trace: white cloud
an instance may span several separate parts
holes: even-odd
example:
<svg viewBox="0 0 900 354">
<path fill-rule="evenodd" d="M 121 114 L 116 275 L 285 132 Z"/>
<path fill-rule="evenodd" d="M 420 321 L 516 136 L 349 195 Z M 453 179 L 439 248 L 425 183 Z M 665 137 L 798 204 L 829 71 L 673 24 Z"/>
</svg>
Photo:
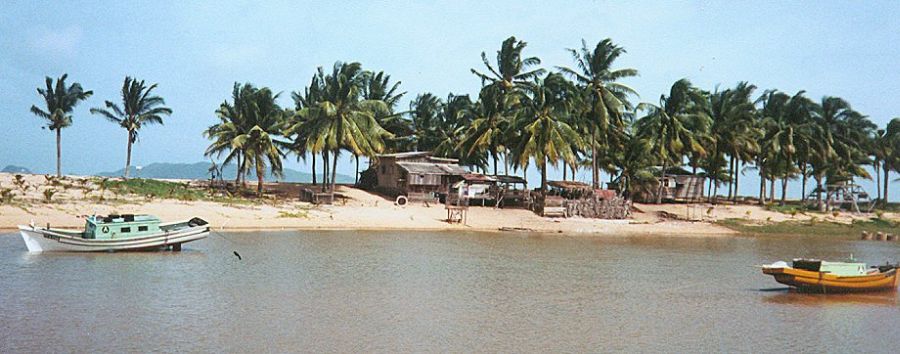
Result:
<svg viewBox="0 0 900 354">
<path fill-rule="evenodd" d="M 48 52 L 52 54 L 70 56 L 76 54 L 80 42 L 83 36 L 83 29 L 79 26 L 70 26 L 65 28 L 53 29 L 44 27 L 36 29 L 29 38 L 29 45 L 31 49 L 44 53 Z"/>
</svg>

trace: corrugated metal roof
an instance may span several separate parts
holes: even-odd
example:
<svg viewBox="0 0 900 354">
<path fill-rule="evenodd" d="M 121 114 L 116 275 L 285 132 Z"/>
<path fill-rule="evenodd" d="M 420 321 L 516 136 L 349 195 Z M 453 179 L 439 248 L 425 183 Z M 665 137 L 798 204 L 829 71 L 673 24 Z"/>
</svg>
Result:
<svg viewBox="0 0 900 354">
<path fill-rule="evenodd" d="M 526 180 L 523 178 L 518 176 L 506 175 L 497 175 L 493 176 L 498 182 L 503 183 L 515 183 L 526 184 Z"/>
<path fill-rule="evenodd" d="M 450 164 L 413 162 L 405 162 L 401 161 L 396 164 L 408 172 L 408 173 L 425 174 L 454 175 L 462 175 L 468 173 L 462 166 Z"/>
<path fill-rule="evenodd" d="M 376 156 L 380 158 L 384 157 L 389 158 L 406 158 L 413 157 L 430 155 L 432 153 L 429 151 L 416 151 L 414 152 L 405 152 L 386 154 L 380 154 Z"/>
<path fill-rule="evenodd" d="M 467 181 L 472 182 L 494 182 L 497 180 L 496 179 L 490 176 L 485 175 L 478 173 L 467 173 L 462 175 L 462 178 Z"/>
</svg>

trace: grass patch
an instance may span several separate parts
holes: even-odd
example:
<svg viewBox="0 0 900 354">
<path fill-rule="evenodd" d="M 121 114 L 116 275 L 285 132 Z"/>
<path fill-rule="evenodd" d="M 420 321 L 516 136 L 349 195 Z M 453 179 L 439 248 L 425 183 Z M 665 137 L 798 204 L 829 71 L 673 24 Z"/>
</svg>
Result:
<svg viewBox="0 0 900 354">
<path fill-rule="evenodd" d="M 131 179 L 127 180 L 111 180 L 107 182 L 108 190 L 117 195 L 124 195 L 128 194 L 142 196 L 148 198 L 157 198 L 174 199 L 186 201 L 190 201 L 204 199 L 207 195 L 205 191 L 191 188 L 187 183 L 181 183 L 147 179 Z"/>
<path fill-rule="evenodd" d="M 868 220 L 856 220 L 852 223 L 848 224 L 825 221 L 818 221 L 814 219 L 806 221 L 788 221 L 758 225 L 744 219 L 728 219 L 716 222 L 717 224 L 745 234 L 762 235 L 806 235 L 829 236 L 847 236 L 858 237 L 862 231 L 890 233 L 900 233 L 900 225 L 893 221 L 880 218 L 872 218 Z"/>
<path fill-rule="evenodd" d="M 308 211 L 306 210 L 299 210 L 301 211 L 293 212 L 283 211 L 279 211 L 278 218 L 308 218 Z"/>
</svg>

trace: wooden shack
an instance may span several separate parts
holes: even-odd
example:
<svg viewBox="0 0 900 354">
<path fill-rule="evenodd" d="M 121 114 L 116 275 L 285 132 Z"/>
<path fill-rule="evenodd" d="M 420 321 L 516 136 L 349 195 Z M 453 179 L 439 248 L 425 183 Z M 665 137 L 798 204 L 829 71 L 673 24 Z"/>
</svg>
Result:
<svg viewBox="0 0 900 354">
<path fill-rule="evenodd" d="M 703 199 L 706 178 L 702 176 L 690 174 L 682 174 L 668 173 L 656 180 L 662 184 L 662 200 L 672 202 L 689 202 Z M 644 202 L 656 202 L 659 185 L 650 188 L 646 191 L 636 196 L 635 199 Z"/>
<path fill-rule="evenodd" d="M 457 159 L 435 157 L 429 152 L 405 152 L 399 153 L 378 155 L 370 167 L 376 177 L 375 188 L 379 192 L 392 196 L 405 196 L 410 199 L 417 200 L 436 199 L 443 195 L 449 188 L 451 184 L 462 179 L 462 175 L 469 172 L 459 164 Z"/>
</svg>

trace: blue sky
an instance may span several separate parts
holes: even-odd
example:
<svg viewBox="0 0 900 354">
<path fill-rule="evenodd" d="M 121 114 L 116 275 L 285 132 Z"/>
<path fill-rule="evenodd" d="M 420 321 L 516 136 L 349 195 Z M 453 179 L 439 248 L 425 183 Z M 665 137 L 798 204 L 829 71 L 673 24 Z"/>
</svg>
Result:
<svg viewBox="0 0 900 354">
<path fill-rule="evenodd" d="M 387 71 L 412 97 L 427 91 L 443 97 L 450 93 L 476 93 L 481 83 L 468 69 L 481 68 L 480 53 L 485 50 L 491 56 L 510 34 L 528 42 L 526 54 L 540 57 L 547 68 L 572 64 L 566 48 L 579 46 L 582 37 L 592 44 L 608 36 L 629 51 L 617 64 L 638 69 L 641 76 L 627 81 L 641 94 L 639 101 L 656 102 L 675 80 L 686 77 L 705 90 L 748 80 L 762 89 L 776 88 L 791 93 L 803 89 L 816 100 L 824 95 L 841 96 L 880 125 L 900 115 L 900 20 L 900 1 L 847 2 L 843 1 L 751 2 L 661 1 L 639 2 L 453 1 L 389 2 L 277 2 L 85 1 L 77 4 L 6 0 L 0 3 L 0 166 L 15 163 L 42 172 L 54 170 L 54 137 L 28 109 L 41 101 L 35 90 L 47 75 L 56 77 L 64 73 L 96 93 L 76 109 L 74 126 L 63 130 L 63 168 L 67 173 L 87 173 L 120 169 L 124 163 L 126 135 L 123 129 L 87 112 L 89 108 L 117 98 L 124 76 L 129 75 L 160 84 L 158 92 L 175 111 L 164 126 L 145 127 L 134 152 L 134 164 L 202 161 L 207 142 L 200 133 L 215 121 L 214 110 L 229 95 L 233 82 L 249 82 L 283 92 L 281 104 L 290 106 L 289 92 L 302 89 L 317 66 L 331 66 L 336 60 L 361 62 L 367 69 Z M 749 194 L 756 189 L 751 171 L 740 187 Z M 352 163 L 341 164 L 340 173 L 352 173 Z M 307 169 L 291 157 L 287 167 Z M 537 172 L 529 171 L 529 179 L 537 181 Z M 590 179 L 588 172 L 578 178 Z"/>
</svg>

